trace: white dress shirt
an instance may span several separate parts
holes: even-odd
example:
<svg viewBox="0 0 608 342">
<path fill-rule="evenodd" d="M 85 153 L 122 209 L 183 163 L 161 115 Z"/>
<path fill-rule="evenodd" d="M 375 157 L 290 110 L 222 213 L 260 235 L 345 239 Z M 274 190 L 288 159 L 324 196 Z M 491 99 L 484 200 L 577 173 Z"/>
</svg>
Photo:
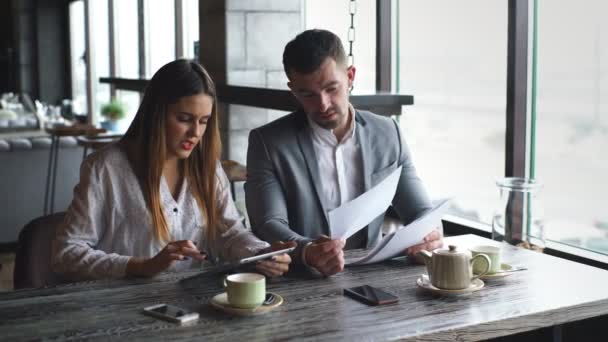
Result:
<svg viewBox="0 0 608 342">
<path fill-rule="evenodd" d="M 54 270 L 75 279 L 117 278 L 124 277 L 127 263 L 131 256 L 152 257 L 162 250 L 166 243 L 158 243 L 154 237 L 151 217 L 136 177 L 121 145 L 114 144 L 89 156 L 82 164 L 79 184 L 74 188 L 74 197 L 62 226 L 58 230 L 53 246 L 52 262 Z M 216 171 L 218 184 L 217 200 L 225 204 L 221 219 L 224 227 L 218 232 L 216 241 L 206 241 L 203 231 L 207 228 L 194 196 L 189 189 L 187 181 L 183 181 L 177 201 L 173 197 L 163 176 L 160 186 L 160 197 L 164 213 L 170 232 L 170 241 L 191 240 L 197 243 L 200 250 L 207 252 L 209 259 L 234 260 L 253 255 L 270 245 L 258 239 L 242 225 L 242 216 L 238 213 L 230 194 L 228 180 L 218 161 Z M 178 270 L 201 266 L 199 262 L 192 260 L 176 261 L 170 270 Z"/>
<path fill-rule="evenodd" d="M 332 130 L 323 128 L 309 118 L 311 138 L 318 164 L 320 177 L 319 181 L 322 194 L 322 200 L 327 211 L 332 210 L 356 198 L 364 192 L 362 157 L 360 145 L 357 138 L 354 111 L 353 107 L 349 105 L 350 125 L 342 140 L 338 141 Z M 362 233 L 347 239 L 347 248 L 361 247 Z"/>
</svg>

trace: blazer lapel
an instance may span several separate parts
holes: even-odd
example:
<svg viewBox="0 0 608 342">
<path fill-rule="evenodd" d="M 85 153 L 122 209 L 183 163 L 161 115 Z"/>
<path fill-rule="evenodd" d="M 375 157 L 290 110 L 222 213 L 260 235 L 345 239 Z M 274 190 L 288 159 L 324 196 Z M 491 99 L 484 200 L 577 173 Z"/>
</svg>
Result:
<svg viewBox="0 0 608 342">
<path fill-rule="evenodd" d="M 367 129 L 365 119 L 361 116 L 359 112 L 355 110 L 355 117 L 357 126 L 356 131 L 357 138 L 360 146 L 363 172 L 364 188 L 366 192 L 372 187 L 371 182 L 371 176 L 373 169 L 373 158 L 370 141 L 370 133 Z M 366 228 L 367 232 L 367 247 L 370 247 L 374 245 L 377 239 L 377 230 Z"/>
<path fill-rule="evenodd" d="M 371 159 L 373 158 L 371 149 L 369 133 L 366 129 L 366 123 L 359 113 L 355 109 L 355 118 L 357 127 L 356 132 L 357 138 L 360 146 L 361 152 L 363 172 L 364 190 L 367 191 L 371 188 L 371 176 L 373 164 Z"/>
<path fill-rule="evenodd" d="M 329 231 L 329 223 L 328 214 L 325 203 L 323 199 L 320 183 L 316 180 L 320 179 L 320 173 L 311 137 L 308 128 L 309 126 L 304 112 L 300 111 L 296 122 L 297 128 L 297 137 L 300 148 L 304 156 L 304 158 L 310 177 L 310 182 L 312 183 L 315 190 L 316 197 L 320 205 L 325 219 L 326 225 L 325 229 L 327 234 Z"/>
</svg>

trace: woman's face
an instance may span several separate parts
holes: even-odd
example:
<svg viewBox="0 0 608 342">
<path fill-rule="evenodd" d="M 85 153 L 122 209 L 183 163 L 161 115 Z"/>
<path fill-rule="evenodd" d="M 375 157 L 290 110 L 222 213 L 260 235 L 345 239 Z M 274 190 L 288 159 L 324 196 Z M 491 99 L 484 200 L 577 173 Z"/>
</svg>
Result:
<svg viewBox="0 0 608 342">
<path fill-rule="evenodd" d="M 195 95 L 180 98 L 177 102 L 168 106 L 168 110 L 166 124 L 167 159 L 184 159 L 189 157 L 192 151 L 202 138 L 206 130 L 207 122 L 211 118 L 213 105 L 213 100 L 211 96 L 202 93 Z"/>
</svg>

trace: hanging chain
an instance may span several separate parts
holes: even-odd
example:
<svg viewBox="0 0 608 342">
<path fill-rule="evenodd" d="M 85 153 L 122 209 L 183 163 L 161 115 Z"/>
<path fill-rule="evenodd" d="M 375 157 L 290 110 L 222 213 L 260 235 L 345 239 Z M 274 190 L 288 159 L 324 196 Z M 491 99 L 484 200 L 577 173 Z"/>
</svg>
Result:
<svg viewBox="0 0 608 342">
<path fill-rule="evenodd" d="M 348 58 L 348 65 L 350 66 L 354 65 L 353 45 L 355 40 L 355 35 L 354 18 L 356 11 L 356 0 L 350 0 L 349 6 L 350 22 L 350 26 L 348 30 L 349 51 Z"/>
</svg>

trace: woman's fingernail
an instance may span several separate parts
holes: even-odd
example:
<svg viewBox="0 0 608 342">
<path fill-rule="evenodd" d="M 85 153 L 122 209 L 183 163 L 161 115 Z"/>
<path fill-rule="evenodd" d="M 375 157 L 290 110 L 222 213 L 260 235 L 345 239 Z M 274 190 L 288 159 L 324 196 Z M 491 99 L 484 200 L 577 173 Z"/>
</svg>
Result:
<svg viewBox="0 0 608 342">
<path fill-rule="evenodd" d="M 276 255 L 275 257 L 274 255 L 272 258 L 271 256 L 271 261 L 276 261 L 277 259 Z"/>
</svg>

